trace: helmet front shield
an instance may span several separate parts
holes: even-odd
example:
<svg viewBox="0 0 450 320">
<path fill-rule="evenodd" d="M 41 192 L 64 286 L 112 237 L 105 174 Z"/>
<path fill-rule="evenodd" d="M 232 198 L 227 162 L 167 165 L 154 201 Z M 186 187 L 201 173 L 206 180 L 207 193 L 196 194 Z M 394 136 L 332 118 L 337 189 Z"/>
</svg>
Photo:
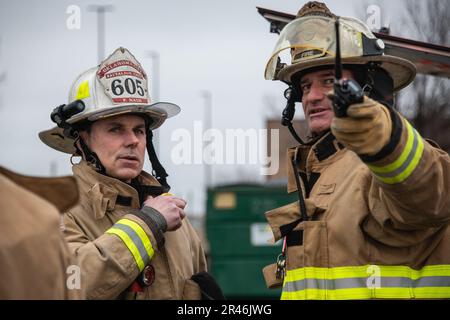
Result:
<svg viewBox="0 0 450 320">
<path fill-rule="evenodd" d="M 335 18 L 319 16 L 309 16 L 296 19 L 290 22 L 282 31 L 279 39 L 266 66 L 265 73 L 265 79 L 270 80 L 276 80 L 280 79 L 279 72 L 294 65 L 311 64 L 314 60 L 323 58 L 334 58 L 336 46 L 335 29 Z M 341 37 L 340 41 L 342 58 L 349 58 L 351 57 L 360 58 L 370 53 L 364 48 L 365 39 L 377 40 L 376 38 L 364 24 L 357 19 L 342 17 L 340 20 L 340 31 Z M 331 62 L 327 59 L 326 65 Z M 381 55 L 382 51 L 375 53 Z"/>
</svg>

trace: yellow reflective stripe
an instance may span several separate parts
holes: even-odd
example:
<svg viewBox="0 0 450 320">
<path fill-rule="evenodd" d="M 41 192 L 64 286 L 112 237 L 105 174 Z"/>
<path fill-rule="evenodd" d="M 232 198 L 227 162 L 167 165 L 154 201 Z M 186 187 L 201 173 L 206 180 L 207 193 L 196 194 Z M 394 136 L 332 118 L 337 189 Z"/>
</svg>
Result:
<svg viewBox="0 0 450 320">
<path fill-rule="evenodd" d="M 407 142 L 400 156 L 392 163 L 382 167 L 380 167 L 373 165 L 368 165 L 372 172 L 376 174 L 379 179 L 386 183 L 390 184 L 399 183 L 405 180 L 417 166 L 423 153 L 424 145 L 421 137 L 409 123 L 405 120 L 407 131 Z M 389 174 L 394 175 L 396 176 L 389 176 Z M 414 151 L 414 155 L 410 153 Z M 402 168 L 405 164 L 406 168 Z"/>
<path fill-rule="evenodd" d="M 422 140 L 423 139 L 419 137 L 418 146 L 417 150 L 411 162 L 403 172 L 396 176 L 391 178 L 389 177 L 379 177 L 384 183 L 391 184 L 399 183 L 405 180 L 406 180 L 417 166 L 421 158 L 423 153 L 424 145 Z"/>
<path fill-rule="evenodd" d="M 154 250 L 150 240 L 145 231 L 139 224 L 134 221 L 127 219 L 122 219 L 117 222 L 117 223 L 126 225 L 133 229 L 137 234 L 141 240 L 144 245 L 144 246 L 150 260 L 152 258 L 154 254 Z"/>
<path fill-rule="evenodd" d="M 366 265 L 362 266 L 353 266 L 329 268 L 313 267 L 306 267 L 292 270 L 288 270 L 285 279 L 285 283 L 287 282 L 303 280 L 306 278 L 322 279 L 327 280 L 347 278 L 367 277 L 369 275 L 373 274 L 370 268 L 374 266 L 379 268 L 380 276 L 387 277 L 405 277 L 416 280 L 422 277 L 433 276 L 450 276 L 450 265 L 436 265 L 426 266 L 420 270 L 415 270 L 406 266 L 392 266 L 370 265 Z"/>
<path fill-rule="evenodd" d="M 450 288 L 448 287 L 423 287 L 419 288 L 414 288 L 413 290 L 415 297 L 420 298 L 450 298 Z"/>
<path fill-rule="evenodd" d="M 436 265 L 426 266 L 419 271 L 406 266 L 388 266 L 366 265 L 364 266 L 353 266 L 329 268 L 311 267 L 288 270 L 284 281 L 281 299 L 328 299 L 333 300 L 342 299 L 400 298 L 450 298 L 450 265 Z M 379 287 L 368 287 L 368 278 L 379 277 Z"/>
<path fill-rule="evenodd" d="M 400 167 L 404 162 L 406 159 L 412 148 L 413 143 L 414 139 L 414 135 L 412 126 L 405 120 L 407 129 L 407 142 L 400 156 L 395 161 L 388 165 L 381 167 L 376 166 L 372 165 L 368 165 L 374 173 L 385 173 L 389 172 L 394 171 Z"/>
<path fill-rule="evenodd" d="M 121 230 L 117 228 L 113 227 L 106 231 L 107 234 L 114 234 L 118 236 L 125 244 L 133 256 L 138 266 L 140 272 L 144 269 L 145 265 L 137 247 L 132 240 L 128 234 L 122 230 Z"/>
<path fill-rule="evenodd" d="M 308 289 L 300 291 L 294 292 L 283 292 L 281 298 L 283 300 L 303 300 L 307 299 L 320 300 L 334 300 L 357 299 L 371 299 L 376 297 L 372 292 L 372 289 L 362 288 L 357 288 L 355 289 L 342 289 L 334 290 L 312 289 Z M 403 292 L 398 296 L 399 292 L 395 289 L 391 290 L 389 287 L 389 291 L 395 291 L 391 293 L 393 297 L 397 297 L 410 298 L 409 289 L 407 297 Z M 384 296 L 388 295 L 384 292 Z"/>
<path fill-rule="evenodd" d="M 287 281 L 295 281 L 302 280 L 306 278 L 325 279 L 334 279 L 354 277 L 367 277 L 368 273 L 367 271 L 369 266 L 344 267 L 326 268 L 312 267 L 308 267 L 292 270 L 288 270 L 286 277 Z"/>
<path fill-rule="evenodd" d="M 416 280 L 422 277 L 437 276 L 450 276 L 450 265 L 433 265 L 431 266 L 426 266 L 420 270 L 415 270 L 410 268 L 406 266 L 379 266 L 381 271 L 381 276 L 394 276 L 399 277 L 403 276 Z"/>
<path fill-rule="evenodd" d="M 450 288 L 446 287 L 423 287 L 421 288 L 388 288 L 370 289 L 366 288 L 346 289 L 331 290 L 315 289 L 310 289 L 294 292 L 283 292 L 281 296 L 281 300 L 303 300 L 307 299 L 320 300 L 335 300 L 358 299 L 371 299 L 375 298 L 382 299 L 405 299 L 418 298 L 422 299 L 439 298 L 450 298 Z"/>
</svg>

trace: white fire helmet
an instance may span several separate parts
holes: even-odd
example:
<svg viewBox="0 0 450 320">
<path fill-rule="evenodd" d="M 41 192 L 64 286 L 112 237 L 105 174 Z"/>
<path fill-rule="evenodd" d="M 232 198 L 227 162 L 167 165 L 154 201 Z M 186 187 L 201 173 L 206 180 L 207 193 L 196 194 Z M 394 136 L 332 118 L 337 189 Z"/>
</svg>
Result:
<svg viewBox="0 0 450 320">
<path fill-rule="evenodd" d="M 92 122 L 104 118 L 129 113 L 140 113 L 146 115 L 152 120 L 148 128 L 152 130 L 158 128 L 166 119 L 177 115 L 180 111 L 180 107 L 172 103 L 162 102 L 152 103 L 148 91 L 148 78 L 143 68 L 133 55 L 125 48 L 119 47 L 97 67 L 84 71 L 74 82 L 69 93 L 68 104 L 78 100 L 82 101 L 85 107 L 83 111 L 70 117 L 67 122 L 70 126 L 87 120 Z M 66 135 L 63 128 L 56 127 L 39 133 L 40 139 L 49 146 L 59 151 L 75 155 L 74 138 Z"/>
</svg>

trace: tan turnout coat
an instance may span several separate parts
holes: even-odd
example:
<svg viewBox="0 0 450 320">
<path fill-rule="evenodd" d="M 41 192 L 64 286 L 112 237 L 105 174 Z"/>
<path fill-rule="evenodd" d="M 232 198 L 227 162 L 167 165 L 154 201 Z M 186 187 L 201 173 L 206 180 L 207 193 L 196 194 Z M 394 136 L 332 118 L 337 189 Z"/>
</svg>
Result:
<svg viewBox="0 0 450 320">
<path fill-rule="evenodd" d="M 135 210 L 140 208 L 137 190 L 129 185 L 116 179 L 100 174 L 85 162 L 73 166 L 74 174 L 79 183 L 80 193 L 80 204 L 64 214 L 65 234 L 71 251 L 77 256 L 82 272 L 82 283 L 85 287 L 88 299 L 200 299 L 200 292 L 198 286 L 190 279 L 193 274 L 206 270 L 206 262 L 201 243 L 187 216 L 182 223 L 182 227 L 175 231 L 165 233 L 165 244 L 163 248 L 158 248 L 155 238 L 146 223 L 136 216 L 129 214 L 129 210 Z M 140 273 L 137 260 L 123 239 L 116 234 L 108 233 L 111 228 L 126 221 L 130 223 L 138 223 L 138 229 L 146 233 L 140 237 L 147 237 L 150 241 L 153 252 L 148 264 L 154 268 L 155 273 L 154 282 L 141 292 L 134 292 L 129 290 L 131 285 Z M 148 185 L 159 185 L 155 178 L 143 171 L 139 177 L 141 183 Z M 118 201 L 119 197 L 129 199 L 129 204 Z"/>
<path fill-rule="evenodd" d="M 78 197 L 77 186 L 74 177 L 48 178 L 39 178 L 19 175 L 0 166 L 0 299 L 72 299 L 83 298 L 82 290 L 77 288 L 77 281 L 69 279 L 72 275 L 76 277 L 75 271 L 69 268 L 76 264 L 70 253 L 60 229 L 61 217 L 61 212 L 76 204 Z"/>
<path fill-rule="evenodd" d="M 379 298 L 450 298 L 450 158 L 448 154 L 424 140 L 400 115 L 396 115 L 396 129 L 389 147 L 385 148 L 377 157 L 361 158 L 338 143 L 330 133 L 323 137 L 312 146 L 300 146 L 288 150 L 288 160 L 296 159 L 300 179 L 306 202 L 308 221 L 300 221 L 299 201 L 271 211 L 265 214 L 277 241 L 287 235 L 287 271 L 283 285 L 282 299 L 356 299 Z M 297 192 L 294 169 L 289 161 L 288 192 Z M 274 269 L 266 268 L 265 273 L 271 275 Z"/>
</svg>

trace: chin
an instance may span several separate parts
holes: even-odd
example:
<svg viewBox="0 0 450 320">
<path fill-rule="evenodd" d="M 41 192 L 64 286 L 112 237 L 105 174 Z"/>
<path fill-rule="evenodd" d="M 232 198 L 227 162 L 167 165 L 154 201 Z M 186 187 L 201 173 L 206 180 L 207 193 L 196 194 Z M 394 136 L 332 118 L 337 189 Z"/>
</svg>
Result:
<svg viewBox="0 0 450 320">
<path fill-rule="evenodd" d="M 323 123 L 321 122 L 313 122 L 309 124 L 310 131 L 314 133 L 320 133 L 329 130 L 331 125 L 331 121 L 327 121 Z"/>
<path fill-rule="evenodd" d="M 320 135 L 320 134 L 325 132 L 329 130 L 331 128 L 329 127 L 321 127 L 317 128 L 312 128 L 310 131 L 315 134 Z"/>
<path fill-rule="evenodd" d="M 122 181 L 130 181 L 130 180 L 135 178 L 140 174 L 141 170 L 128 168 L 122 168 L 124 169 L 120 169 L 113 173 L 112 174 L 113 177 L 118 179 Z"/>
</svg>

